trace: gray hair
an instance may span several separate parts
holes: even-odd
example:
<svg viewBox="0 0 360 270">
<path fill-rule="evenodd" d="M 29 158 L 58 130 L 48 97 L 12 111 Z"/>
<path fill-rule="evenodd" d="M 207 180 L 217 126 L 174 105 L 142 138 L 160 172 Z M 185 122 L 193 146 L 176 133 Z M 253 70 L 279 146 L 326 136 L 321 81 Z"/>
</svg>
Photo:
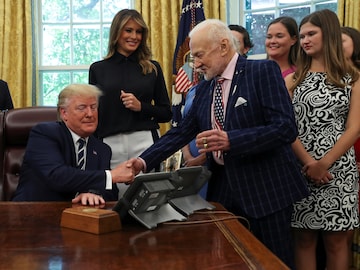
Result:
<svg viewBox="0 0 360 270">
<path fill-rule="evenodd" d="M 101 90 L 97 87 L 93 85 L 89 84 L 71 84 L 67 86 L 59 93 L 58 98 L 57 108 L 58 110 L 58 117 L 60 120 L 60 108 L 64 108 L 68 106 L 72 97 L 78 96 L 85 97 L 94 97 L 97 99 L 97 103 L 98 101 L 100 96 L 103 94 Z"/>
<path fill-rule="evenodd" d="M 228 40 L 230 45 L 233 49 L 237 51 L 237 48 L 235 40 L 233 35 L 231 31 L 225 23 L 217 19 L 206 19 L 198 24 L 190 31 L 189 35 L 190 39 L 200 31 L 206 29 L 207 31 L 207 39 L 212 43 L 216 43 L 220 42 L 224 38 Z"/>
</svg>

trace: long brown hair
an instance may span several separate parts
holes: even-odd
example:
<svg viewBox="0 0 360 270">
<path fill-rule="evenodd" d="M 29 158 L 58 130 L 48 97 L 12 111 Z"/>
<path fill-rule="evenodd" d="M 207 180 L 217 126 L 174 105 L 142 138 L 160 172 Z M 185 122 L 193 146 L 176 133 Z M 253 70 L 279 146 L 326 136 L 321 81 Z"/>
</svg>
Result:
<svg viewBox="0 0 360 270">
<path fill-rule="evenodd" d="M 351 57 L 351 59 L 353 63 L 358 70 L 360 70 L 360 33 L 357 29 L 350 27 L 342 27 L 341 30 L 342 33 L 348 36 L 352 39 L 353 45 L 353 53 Z"/>
<path fill-rule="evenodd" d="M 108 52 L 104 59 L 107 59 L 113 56 L 117 50 L 118 46 L 118 40 L 125 25 L 130 19 L 134 20 L 137 23 L 142 27 L 142 39 L 140 45 L 134 53 L 137 57 L 138 61 L 142 68 L 143 74 L 151 73 L 154 69 L 156 73 L 157 71 L 155 65 L 150 61 L 151 57 L 151 51 L 147 44 L 147 39 L 149 34 L 149 30 L 142 16 L 138 11 L 131 9 L 123 9 L 117 13 L 114 17 L 110 28 L 110 32 L 108 46 Z"/>
<path fill-rule="evenodd" d="M 339 87 L 345 87 L 343 79 L 347 74 L 351 76 L 353 83 L 358 79 L 359 75 L 355 68 L 350 65 L 346 60 L 344 55 L 343 50 L 340 26 L 338 18 L 336 14 L 328 9 L 323 10 L 317 11 L 310 14 L 303 18 L 299 26 L 299 30 L 306 23 L 310 23 L 320 28 L 322 32 L 322 40 L 325 70 L 327 74 L 327 82 L 331 83 Z M 312 57 L 306 54 L 303 49 L 300 49 L 297 59 L 297 69 L 294 75 L 295 82 L 291 90 L 292 90 L 303 81 L 311 65 Z"/>
</svg>

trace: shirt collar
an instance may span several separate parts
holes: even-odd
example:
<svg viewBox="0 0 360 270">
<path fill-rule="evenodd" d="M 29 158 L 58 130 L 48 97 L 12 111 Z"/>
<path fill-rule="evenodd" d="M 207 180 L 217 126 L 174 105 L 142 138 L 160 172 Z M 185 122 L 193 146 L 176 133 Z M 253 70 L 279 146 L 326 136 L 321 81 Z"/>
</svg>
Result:
<svg viewBox="0 0 360 270">
<path fill-rule="evenodd" d="M 235 71 L 236 65 L 239 55 L 240 54 L 236 53 L 234 55 L 228 64 L 223 72 L 220 77 L 221 77 L 227 80 L 232 80 L 233 75 Z"/>
<path fill-rule="evenodd" d="M 75 133 L 70 129 L 68 127 L 69 132 L 70 131 L 74 144 L 75 146 L 76 144 L 81 137 Z M 84 138 L 87 144 L 89 137 L 85 137 L 86 138 Z"/>
<path fill-rule="evenodd" d="M 138 62 L 137 58 L 136 53 L 134 53 L 130 55 L 127 57 L 117 51 L 116 50 L 113 56 L 113 59 L 120 62 L 129 61 L 134 62 Z"/>
</svg>

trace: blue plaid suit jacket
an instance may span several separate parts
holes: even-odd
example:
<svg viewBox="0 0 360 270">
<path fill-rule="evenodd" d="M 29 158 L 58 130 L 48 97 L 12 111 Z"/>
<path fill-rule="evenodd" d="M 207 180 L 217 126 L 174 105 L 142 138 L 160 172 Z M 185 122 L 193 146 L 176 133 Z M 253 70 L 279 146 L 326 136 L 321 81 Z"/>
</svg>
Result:
<svg viewBox="0 0 360 270">
<path fill-rule="evenodd" d="M 237 202 L 239 207 L 248 215 L 257 218 L 265 216 L 282 209 L 308 195 L 308 190 L 298 162 L 291 148 L 291 143 L 297 138 L 297 132 L 291 100 L 286 89 L 279 67 L 275 62 L 268 60 L 248 60 L 239 56 L 232 81 L 227 107 L 224 128 L 228 135 L 230 143 L 230 150 L 224 153 L 224 168 L 227 179 L 231 179 L 232 187 L 232 193 L 238 194 Z M 197 93 L 190 110 L 179 126 L 170 130 L 140 156 L 147 163 L 147 170 L 151 169 L 158 163 L 185 145 L 200 132 L 211 129 L 211 108 L 214 86 L 214 80 L 201 82 L 198 86 Z M 212 154 L 208 154 L 210 169 L 212 163 Z M 225 198 L 228 194 L 219 194 Z"/>
</svg>

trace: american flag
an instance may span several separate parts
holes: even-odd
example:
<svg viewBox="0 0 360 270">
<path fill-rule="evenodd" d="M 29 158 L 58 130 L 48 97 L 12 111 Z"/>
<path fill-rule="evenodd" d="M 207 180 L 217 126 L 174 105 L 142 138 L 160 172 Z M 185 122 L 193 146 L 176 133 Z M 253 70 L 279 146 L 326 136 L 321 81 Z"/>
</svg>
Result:
<svg viewBox="0 0 360 270">
<path fill-rule="evenodd" d="M 175 81 L 175 91 L 178 93 L 186 93 L 195 83 L 193 79 L 193 73 L 192 75 L 193 70 L 190 66 L 186 71 L 186 67 L 184 64 L 184 67 L 181 67 L 178 72 Z"/>
<path fill-rule="evenodd" d="M 190 60 L 187 62 L 183 61 L 186 58 L 190 59 L 189 44 L 188 34 L 195 25 L 201 21 L 205 20 L 202 0 L 184 0 L 182 6 L 182 10 L 180 19 L 178 36 L 173 61 L 173 73 L 176 78 L 172 93 L 172 110 L 173 114 L 172 125 L 175 126 L 180 122 L 182 117 L 181 112 L 182 107 L 184 104 L 186 92 L 194 85 L 198 82 L 198 77 L 191 65 Z"/>
</svg>

